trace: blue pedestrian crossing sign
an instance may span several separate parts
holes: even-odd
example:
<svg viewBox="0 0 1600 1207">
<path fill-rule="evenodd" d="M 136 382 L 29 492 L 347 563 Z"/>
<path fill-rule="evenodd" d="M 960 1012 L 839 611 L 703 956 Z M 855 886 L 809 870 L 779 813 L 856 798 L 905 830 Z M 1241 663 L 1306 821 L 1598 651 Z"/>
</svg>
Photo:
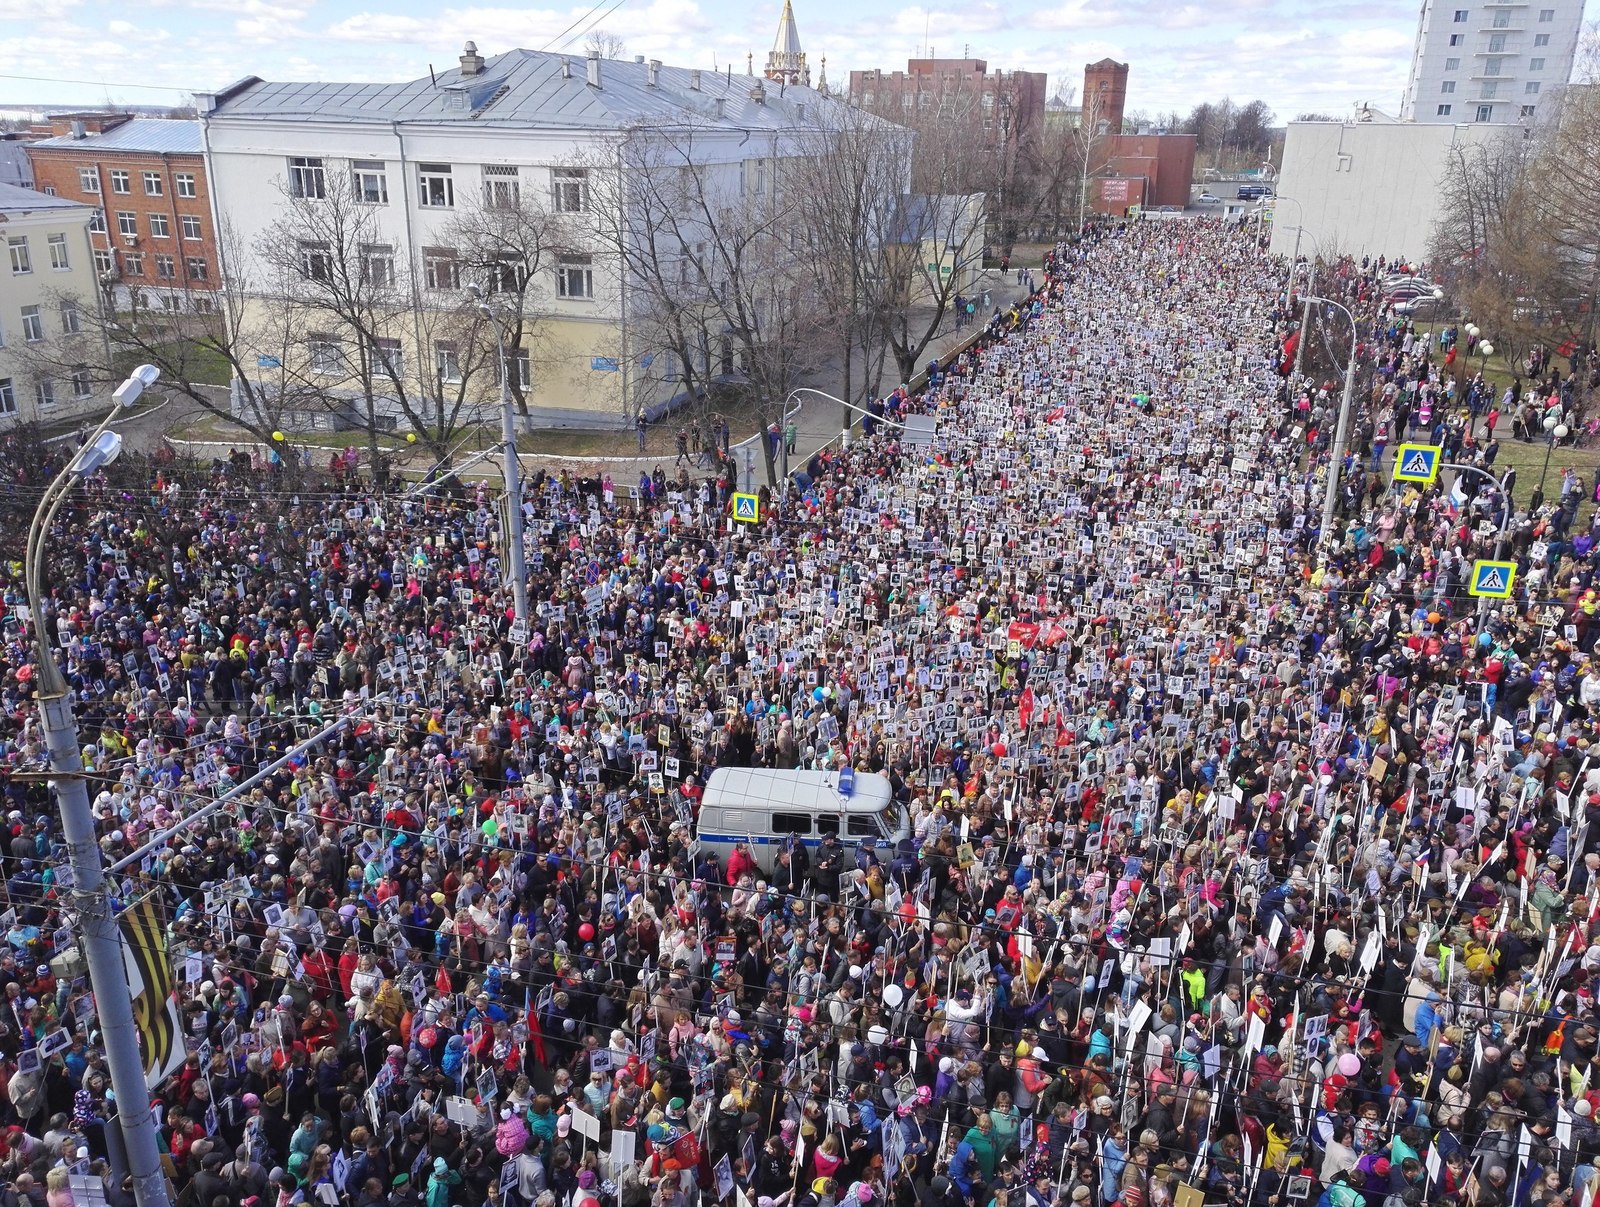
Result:
<svg viewBox="0 0 1600 1207">
<path fill-rule="evenodd" d="M 760 507 L 759 496 L 755 494 L 735 493 L 733 497 L 733 518 L 738 521 L 752 524 L 759 523 L 760 517 Z"/>
<path fill-rule="evenodd" d="M 1442 458 L 1442 446 L 1414 444 L 1403 444 L 1397 448 L 1394 472 L 1394 480 L 1430 484 L 1437 478 Z"/>
<path fill-rule="evenodd" d="M 1475 597 L 1505 599 L 1511 597 L 1516 571 L 1516 562 L 1508 562 L 1479 560 L 1474 563 L 1469 584 L 1469 594 Z"/>
</svg>

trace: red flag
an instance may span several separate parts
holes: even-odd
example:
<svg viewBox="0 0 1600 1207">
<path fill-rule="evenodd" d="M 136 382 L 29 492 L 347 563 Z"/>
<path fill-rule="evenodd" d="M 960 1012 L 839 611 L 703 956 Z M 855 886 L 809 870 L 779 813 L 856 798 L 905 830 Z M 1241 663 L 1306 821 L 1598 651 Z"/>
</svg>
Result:
<svg viewBox="0 0 1600 1207">
<path fill-rule="evenodd" d="M 1020 724 L 1025 730 L 1030 727 L 1032 715 L 1035 709 L 1035 697 L 1031 685 L 1025 688 L 1019 703 L 1019 716 Z"/>
</svg>

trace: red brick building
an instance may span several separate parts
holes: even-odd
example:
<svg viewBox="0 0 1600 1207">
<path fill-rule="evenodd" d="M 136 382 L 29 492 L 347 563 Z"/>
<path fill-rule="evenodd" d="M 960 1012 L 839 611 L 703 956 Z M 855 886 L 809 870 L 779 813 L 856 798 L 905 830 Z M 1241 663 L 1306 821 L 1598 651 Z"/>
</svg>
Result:
<svg viewBox="0 0 1600 1207">
<path fill-rule="evenodd" d="M 985 59 L 909 59 L 906 71 L 886 73 L 877 69 L 851 71 L 850 96 L 864 108 L 883 117 L 910 125 L 925 125 L 923 118 L 970 119 L 970 126 L 983 143 L 1018 145 L 1042 131 L 1046 104 L 1047 73 L 1019 71 L 989 73 Z"/>
<path fill-rule="evenodd" d="M 1085 66 L 1082 99 L 1084 122 L 1093 119 L 1098 134 L 1090 152 L 1092 179 L 1087 200 L 1090 208 L 1101 213 L 1124 215 L 1130 207 L 1156 208 L 1166 206 L 1187 207 L 1198 145 L 1195 135 L 1123 134 L 1129 66 L 1108 58 Z"/>
<path fill-rule="evenodd" d="M 109 301 L 119 312 L 153 307 L 171 311 L 212 310 L 220 283 L 220 269 L 198 121 L 137 118 L 130 114 L 85 112 L 53 115 L 48 119 L 50 136 L 27 146 L 37 189 L 98 208 L 90 229 L 97 274 Z"/>
</svg>

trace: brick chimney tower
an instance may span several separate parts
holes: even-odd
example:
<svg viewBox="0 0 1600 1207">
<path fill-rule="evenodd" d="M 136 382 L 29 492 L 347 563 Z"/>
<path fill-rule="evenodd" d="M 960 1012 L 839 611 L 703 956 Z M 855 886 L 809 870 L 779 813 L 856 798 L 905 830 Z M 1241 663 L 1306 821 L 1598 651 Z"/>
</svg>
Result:
<svg viewBox="0 0 1600 1207">
<path fill-rule="evenodd" d="M 1088 122 L 1093 117 L 1105 133 L 1115 135 L 1122 133 L 1129 65 L 1106 58 L 1085 66 L 1081 101 L 1083 121 Z"/>
</svg>

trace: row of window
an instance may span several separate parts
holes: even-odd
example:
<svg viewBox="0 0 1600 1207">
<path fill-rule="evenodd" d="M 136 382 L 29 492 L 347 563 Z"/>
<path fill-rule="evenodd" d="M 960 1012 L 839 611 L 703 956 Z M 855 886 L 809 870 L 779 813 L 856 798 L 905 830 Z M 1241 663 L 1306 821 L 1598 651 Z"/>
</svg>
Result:
<svg viewBox="0 0 1600 1207">
<path fill-rule="evenodd" d="M 1493 107 L 1490 103 L 1477 106 L 1475 122 L 1486 123 L 1493 120 Z M 1529 104 L 1520 106 L 1520 118 L 1530 118 L 1534 116 L 1536 106 Z M 1451 115 L 1453 106 L 1447 103 L 1437 105 L 1436 116 L 1446 117 Z"/>
<path fill-rule="evenodd" d="M 28 235 L 10 236 L 6 240 L 11 273 L 15 276 L 28 275 L 33 272 L 33 257 Z M 53 270 L 62 271 L 69 270 L 71 266 L 67 243 L 67 235 L 63 233 L 51 233 L 45 237 L 50 266 Z"/>
<path fill-rule="evenodd" d="M 146 215 L 149 235 L 154 238 L 171 238 L 171 229 L 169 216 L 163 213 L 151 212 Z M 140 235 L 137 211 L 116 211 L 118 235 L 133 237 Z M 180 232 L 183 239 L 193 241 L 202 239 L 202 219 L 195 215 L 179 215 Z M 101 210 L 96 210 L 90 219 L 90 230 L 95 233 L 108 234 L 106 214 Z"/>
<path fill-rule="evenodd" d="M 79 400 L 90 397 L 94 393 L 91 375 L 88 369 L 80 367 L 71 372 L 68 384 L 73 398 Z M 54 405 L 58 399 L 56 383 L 50 378 L 38 378 L 35 383 L 35 401 L 40 408 L 47 408 Z M 17 411 L 16 388 L 13 378 L 0 378 L 0 415 L 15 415 Z"/>
<path fill-rule="evenodd" d="M 1497 96 L 1498 82 L 1489 79 L 1482 84 L 1482 96 L 1491 98 Z M 1524 95 L 1536 95 L 1540 93 L 1541 85 L 1539 81 L 1529 81 L 1525 83 Z M 1456 93 L 1456 81 L 1446 80 L 1441 83 L 1440 92 L 1445 95 Z M 1486 75 L 1497 75 L 1497 71 L 1486 71 Z"/>
<path fill-rule="evenodd" d="M 587 255 L 560 255 L 555 269 L 557 296 L 570 299 L 592 299 L 594 295 L 592 257 Z M 422 250 L 424 281 L 427 289 L 456 292 L 462 285 L 462 262 L 454 249 L 425 246 Z M 379 287 L 393 286 L 396 280 L 395 249 L 391 244 L 361 244 L 357 250 L 359 261 L 357 270 L 361 284 Z M 308 281 L 329 282 L 336 278 L 337 266 L 331 244 L 320 241 L 303 241 L 300 245 L 301 272 Z M 518 291 L 527 284 L 520 265 L 507 261 L 488 266 L 486 286 L 490 293 Z"/>
<path fill-rule="evenodd" d="M 1495 53 L 1503 50 L 1506 44 L 1504 35 L 1492 35 L 1490 41 L 1490 53 Z M 1550 44 L 1551 34 L 1536 34 L 1534 40 L 1534 48 L 1547 48 Z M 1462 47 L 1465 43 L 1466 35 L 1460 34 L 1450 34 L 1448 43 L 1450 47 Z M 1536 69 L 1530 65 L 1530 70 L 1543 70 L 1544 61 L 1540 59 L 1535 59 L 1539 65 Z M 1447 62 L 1454 61 L 1459 65 L 1459 60 L 1447 60 Z M 1495 46 L 1498 40 L 1499 46 Z"/>
<path fill-rule="evenodd" d="M 84 193 L 98 195 L 102 193 L 102 182 L 99 168 L 95 166 L 79 166 L 78 171 L 81 189 Z M 118 195 L 130 195 L 132 191 L 132 174 L 128 169 L 113 168 L 108 172 L 111 193 Z M 178 197 L 192 199 L 197 197 L 196 176 L 192 173 L 174 173 L 173 180 L 174 192 Z M 144 196 L 159 197 L 164 195 L 165 181 L 160 171 L 143 171 L 141 175 Z"/>
<path fill-rule="evenodd" d="M 344 342 L 334 335 L 313 333 L 309 338 L 309 357 L 312 370 L 320 374 L 344 376 L 354 371 Z M 366 349 L 366 369 L 374 377 L 403 378 L 405 374 L 404 351 L 399 339 L 380 338 L 372 342 Z M 458 347 L 454 342 L 436 341 L 434 345 L 436 374 L 441 384 L 459 384 L 463 378 Z M 531 389 L 531 359 L 527 348 L 514 348 L 510 357 L 516 378 L 522 388 Z"/>
<path fill-rule="evenodd" d="M 416 165 L 417 204 L 429 208 L 454 208 L 457 196 L 455 170 L 451 164 L 423 163 Z M 578 168 L 555 168 L 550 170 L 551 207 L 558 213 L 583 213 L 589 209 L 588 171 Z M 517 166 L 485 165 L 480 173 L 484 205 L 492 208 L 515 209 L 521 204 L 522 172 Z M 331 161 L 319 157 L 290 157 L 287 166 L 289 193 L 296 198 L 326 199 Z M 390 197 L 388 163 L 378 160 L 351 160 L 351 191 L 358 202 L 375 205 L 388 204 Z"/>
<path fill-rule="evenodd" d="M 46 337 L 42 306 L 36 304 L 20 307 L 21 322 L 20 329 L 23 340 L 28 343 L 41 343 Z M 62 333 L 69 335 L 81 332 L 81 315 L 76 303 L 69 299 L 60 303 L 59 310 Z M 6 335 L 4 328 L 0 325 L 0 348 L 5 347 Z"/>
<path fill-rule="evenodd" d="M 1545 70 L 1546 60 L 1542 57 L 1534 57 L 1529 59 L 1528 70 L 1531 74 Z M 1488 59 L 1485 65 L 1485 75 L 1499 75 L 1501 68 L 1501 59 Z M 1459 70 L 1461 63 L 1460 58 L 1452 57 L 1445 60 L 1444 71 L 1449 72 Z M 1489 53 L 1496 53 L 1496 49 L 1492 45 Z"/>
<path fill-rule="evenodd" d="M 144 277 L 146 273 L 146 254 L 140 251 L 124 250 L 120 252 L 96 248 L 94 255 L 96 270 L 101 275 L 118 273 L 118 256 L 121 262 L 120 276 L 128 277 Z M 177 279 L 178 257 L 170 253 L 155 253 L 151 258 L 155 279 L 169 281 Z M 209 280 L 209 265 L 205 256 L 186 256 L 182 258 L 186 279 L 192 282 L 204 282 Z"/>
<path fill-rule="evenodd" d="M 1509 9 L 1502 8 L 1495 11 L 1492 20 L 1493 28 L 1510 28 L 1511 13 Z M 1538 15 L 1538 23 L 1553 23 L 1555 19 L 1555 9 L 1540 9 Z M 1453 15 L 1454 23 L 1467 23 L 1470 15 L 1470 10 L 1454 10 Z"/>
</svg>

